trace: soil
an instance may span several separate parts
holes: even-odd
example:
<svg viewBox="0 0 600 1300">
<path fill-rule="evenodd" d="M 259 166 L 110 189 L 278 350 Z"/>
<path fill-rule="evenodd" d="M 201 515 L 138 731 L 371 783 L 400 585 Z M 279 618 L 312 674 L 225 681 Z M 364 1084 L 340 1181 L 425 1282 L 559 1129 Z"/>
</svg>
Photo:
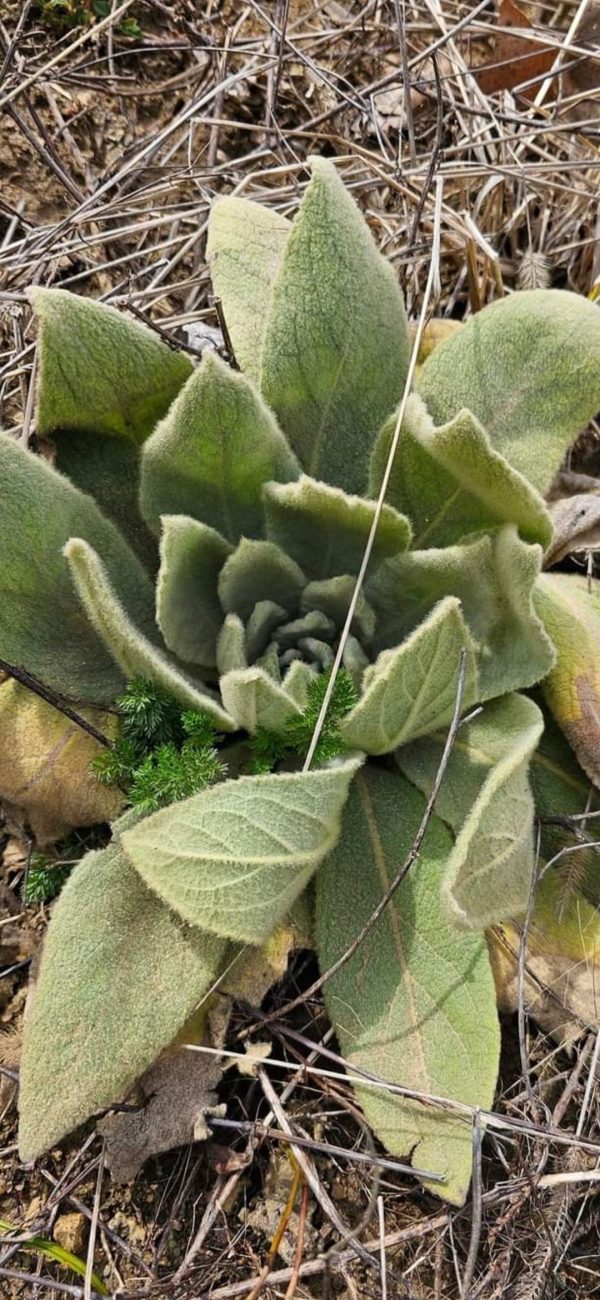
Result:
<svg viewBox="0 0 600 1300">
<path fill-rule="evenodd" d="M 543 109 L 501 93 L 483 100 L 471 88 L 464 69 L 491 58 L 494 20 L 454 0 L 407 6 L 411 93 L 402 89 L 396 5 L 390 0 L 235 4 L 235 0 L 139 0 L 126 13 L 139 23 L 140 36 L 126 35 L 115 21 L 69 27 L 49 2 L 0 4 L 0 100 L 4 108 L 0 157 L 0 425 L 26 434 L 33 337 L 25 292 L 30 283 L 60 284 L 134 308 L 181 344 L 188 325 L 216 325 L 204 259 L 204 222 L 212 196 L 238 186 L 292 214 L 299 198 L 302 162 L 312 151 L 334 155 L 403 281 L 411 317 L 418 307 L 429 265 L 433 219 L 433 163 L 444 168 L 445 184 L 436 315 L 458 319 L 529 279 L 592 295 L 600 283 L 598 239 L 598 132 L 563 117 L 560 102 Z M 576 1068 L 588 1041 L 566 1054 L 529 1024 L 527 1044 L 532 1073 L 541 1082 L 533 1102 L 523 1079 L 516 1018 L 507 1016 L 497 1111 L 516 1125 L 506 1137 L 493 1134 L 483 1143 L 482 1202 L 454 1212 L 399 1172 L 382 1171 L 379 1187 L 387 1237 L 387 1296 L 401 1300 L 451 1300 L 465 1293 L 461 1281 L 478 1226 L 480 1235 L 470 1300 L 600 1297 L 596 1184 L 538 1189 L 542 1172 L 569 1173 L 569 1155 L 534 1131 L 559 1106 L 563 1128 L 575 1128 L 584 1090 Z M 297 1280 L 295 1296 L 383 1296 L 381 1273 L 358 1260 L 311 1196 L 302 1225 L 300 1196 L 276 1257 L 269 1259 L 270 1240 L 284 1212 L 292 1175 L 287 1145 L 272 1135 L 250 1145 L 248 1132 L 214 1125 L 211 1138 L 150 1159 L 130 1186 L 101 1177 L 94 1266 L 113 1296 L 196 1300 L 256 1280 L 267 1262 L 273 1271 L 291 1268 L 299 1238 L 303 1265 L 333 1248 L 331 1266 Z M 97 1192 L 101 1145 L 91 1123 L 30 1169 L 19 1162 L 16 1147 L 16 1087 L 20 1030 L 29 976 L 47 924 L 47 909 L 21 903 L 29 840 L 7 832 L 0 843 L 0 1067 L 0 1217 L 20 1231 L 57 1241 L 85 1260 Z M 297 1088 L 287 1114 L 313 1141 L 370 1153 L 346 1086 L 305 1081 Z M 0 1294 L 4 1300 L 50 1300 L 83 1295 L 83 1279 L 34 1250 L 15 1247 L 6 1235 L 0 1244 Z M 322 1185 L 346 1224 L 358 1225 L 377 1259 L 379 1227 L 372 1167 L 330 1155 L 314 1155 Z M 231 1071 L 219 1089 L 230 1121 L 260 1120 L 267 1110 L 256 1081 Z M 183 1282 L 174 1279 L 219 1188 L 236 1179 Z M 572 4 L 524 5 L 535 24 L 564 33 L 574 13 Z M 272 1007 L 288 1000 L 307 977 L 302 956 L 271 995 Z M 598 433 L 591 427 L 571 468 L 599 473 Z M 310 1036 L 325 1026 L 308 1007 L 294 1027 Z M 285 1295 L 290 1277 L 265 1285 L 264 1300 Z M 600 1116 L 594 1100 L 587 1135 L 600 1138 Z M 297 1060 L 293 1042 L 280 1040 L 278 1054 Z M 229 1029 L 232 1044 L 244 1020 L 241 1008 Z M 462 21 L 452 40 L 442 33 Z"/>
</svg>

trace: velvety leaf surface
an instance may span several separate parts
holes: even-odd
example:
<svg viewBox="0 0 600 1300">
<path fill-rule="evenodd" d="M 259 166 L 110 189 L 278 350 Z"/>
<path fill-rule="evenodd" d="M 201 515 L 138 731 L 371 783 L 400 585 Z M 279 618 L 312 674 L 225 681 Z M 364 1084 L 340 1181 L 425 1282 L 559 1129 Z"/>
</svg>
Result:
<svg viewBox="0 0 600 1300">
<path fill-rule="evenodd" d="M 20 1093 L 20 1152 L 23 1160 L 31 1160 L 45 1151 L 94 1112 L 118 1100 L 170 1042 L 214 980 L 226 948 L 225 942 L 187 927 L 148 889 L 120 849 L 118 823 L 115 837 L 107 849 L 88 854 L 69 879 L 54 908 L 36 984 L 26 1014 Z"/>
<path fill-rule="evenodd" d="M 351 1063 L 405 1087 L 487 1109 L 492 1103 L 499 1059 L 499 1035 L 493 981 L 483 937 L 461 933 L 448 920 L 439 895 L 452 842 L 441 821 L 432 818 L 420 854 L 380 920 L 345 966 L 324 987 L 326 1004 L 342 1050 Z M 424 810 L 424 799 L 397 774 L 368 766 L 356 777 L 344 814 L 341 838 L 317 877 L 317 947 L 322 970 L 327 969 L 349 946 L 379 902 L 409 850 Z M 366 1118 L 388 1151 L 401 1158 L 411 1153 L 415 1165 L 445 1175 L 445 1185 L 432 1184 L 433 1191 L 460 1205 L 466 1197 L 471 1173 L 471 1127 L 468 1116 L 458 1116 L 371 1088 L 356 1086 Z"/>
<path fill-rule="evenodd" d="M 518 473 L 492 446 L 485 431 L 470 411 L 462 410 L 448 423 L 436 428 L 421 400 L 414 394 L 410 400 L 391 474 L 387 499 L 410 517 L 416 534 L 414 544 L 416 549 L 452 544 L 472 533 L 480 532 L 507 522 L 516 524 L 523 539 L 547 546 L 552 535 L 552 523 L 544 501 L 523 475 Z M 377 496 L 382 481 L 397 420 L 392 416 L 383 426 L 374 449 L 371 465 L 370 493 Z"/>
<path fill-rule="evenodd" d="M 534 863 L 534 806 L 528 774 L 530 762 L 543 730 L 543 715 L 532 700 L 519 695 L 510 695 L 487 704 L 476 718 L 460 726 L 435 808 L 457 834 L 449 860 L 443 888 L 444 899 L 454 923 L 475 930 L 526 912 Z M 430 793 L 438 768 L 445 740 L 443 732 L 419 741 L 398 751 L 396 760 L 403 773 L 426 794 Z"/>
<path fill-rule="evenodd" d="M 161 560 L 156 595 L 156 618 L 167 647 L 182 660 L 208 667 L 215 667 L 217 639 L 223 620 L 223 614 L 218 597 L 218 580 L 220 571 L 232 549 L 222 536 L 212 528 L 186 516 L 162 516 Z"/>
<path fill-rule="evenodd" d="M 286 481 L 298 477 L 299 466 L 282 433 L 251 382 L 241 374 L 230 369 L 216 354 L 208 353 L 181 392 L 169 413 L 146 444 L 142 452 L 141 511 L 153 532 L 159 532 L 161 514 L 186 514 L 218 530 L 231 543 L 236 544 L 242 536 L 260 536 L 265 532 L 261 486 L 270 479 Z"/>
<path fill-rule="evenodd" d="M 208 714 L 218 728 L 227 731 L 235 729 L 232 720 L 200 683 L 187 676 L 165 653 L 136 627 L 116 595 L 103 565 L 95 551 L 83 541 L 75 538 L 68 542 L 64 550 L 78 595 L 90 621 L 121 669 L 126 681 L 139 675 L 157 683 L 189 709 L 199 710 Z"/>
<path fill-rule="evenodd" d="M 570 444 L 600 408 L 600 311 L 583 296 L 559 290 L 520 291 L 489 305 L 468 320 L 459 331 L 434 350 L 421 368 L 416 386 L 437 425 L 453 420 L 464 407 L 471 411 L 482 424 L 496 450 L 540 492 L 546 491 Z"/>
<path fill-rule="evenodd" d="M 378 613 L 377 648 L 395 647 L 423 619 L 438 600 L 450 594 L 460 598 L 465 619 L 480 648 L 478 665 L 481 700 L 534 684 L 549 671 L 554 659 L 553 647 L 533 606 L 532 593 L 540 569 L 541 549 L 522 542 L 514 525 L 506 525 L 491 534 L 459 546 L 413 552 L 386 560 L 366 585 L 366 594 Z"/>
<path fill-rule="evenodd" d="M 394 270 L 377 251 L 368 227 L 331 163 L 322 157 L 311 160 L 312 177 L 287 241 L 280 269 L 274 280 L 262 357 L 261 390 L 308 474 L 355 493 L 364 491 L 372 442 L 382 422 L 401 398 L 408 366 L 409 340 L 403 301 Z"/>
<path fill-rule="evenodd" d="M 158 564 L 158 551 L 157 542 L 142 517 L 139 507 L 139 487 L 141 447 L 133 439 L 91 434 L 87 432 L 59 432 L 53 435 L 56 449 L 54 466 L 81 490 L 93 497 L 104 515 L 114 523 L 149 571 L 154 575 Z"/>
<path fill-rule="evenodd" d="M 191 362 L 185 354 L 172 349 L 151 330 L 112 307 L 58 289 L 36 287 L 29 291 L 40 325 L 36 431 L 41 436 L 52 436 L 58 431 L 81 431 L 94 435 L 120 436 L 142 442 L 164 414 L 192 371 Z"/>
<path fill-rule="evenodd" d="M 0 685 L 0 798 L 4 810 L 11 821 L 16 821 L 21 812 L 39 847 L 57 840 L 74 828 L 112 820 L 121 810 L 124 798 L 119 790 L 101 785 L 90 770 L 90 762 L 102 751 L 99 743 L 58 711 L 16 681 L 9 679 Z M 116 730 L 115 715 L 88 709 L 81 712 L 106 737 L 114 738 Z"/>
<path fill-rule="evenodd" d="M 70 697 L 100 704 L 111 702 L 124 684 L 123 673 L 98 637 L 79 602 L 62 551 L 71 536 L 83 537 L 101 553 L 118 594 L 136 623 L 148 636 L 154 625 L 154 591 L 145 570 L 110 521 L 103 517 L 95 503 L 50 467 L 42 458 L 22 449 L 14 439 L 0 433 L 0 478 L 3 494 L 0 522 L 0 654 L 9 662 L 22 665 L 48 685 Z"/>
<path fill-rule="evenodd" d="M 545 574 L 540 578 L 535 595 L 536 607 L 557 650 L 556 663 L 541 685 L 544 698 L 573 749 L 582 768 L 596 784 L 600 784 L 600 598 L 597 581 L 589 591 L 586 577 L 575 574 Z"/>
<path fill-rule="evenodd" d="M 337 629 L 341 630 L 345 622 L 356 587 L 356 575 L 340 574 L 335 577 L 309 582 L 303 590 L 300 602 L 302 613 L 312 610 L 320 610 L 332 619 Z M 361 590 L 356 605 L 351 629 L 364 643 L 370 643 L 374 635 L 376 624 L 375 612 Z"/>
<path fill-rule="evenodd" d="M 185 919 L 212 933 L 255 944 L 263 942 L 292 905 L 338 837 L 342 807 L 360 760 L 349 760 L 334 767 L 306 772 L 239 778 L 209 788 L 187 800 L 157 812 L 124 835 L 125 852 L 148 885 Z"/>
<path fill-rule="evenodd" d="M 297 482 L 288 484 L 268 483 L 263 490 L 268 537 L 282 547 L 303 569 L 310 578 L 324 579 L 338 575 L 358 573 L 375 512 L 375 502 L 347 494 L 303 474 Z M 374 565 L 384 558 L 407 550 L 411 541 L 412 531 L 409 521 L 390 506 L 384 504 L 378 526 L 371 557 Z"/>
<path fill-rule="evenodd" d="M 238 364 L 247 375 L 258 383 L 260 379 L 262 343 L 269 309 L 273 281 L 280 266 L 291 225 L 284 217 L 264 205 L 241 198 L 224 197 L 212 206 L 208 228 L 207 255 L 214 292 L 220 298 L 228 330 Z"/>
<path fill-rule="evenodd" d="M 220 687 L 223 703 L 227 711 L 234 719 L 238 727 L 254 735 L 260 727 L 275 731 L 281 730 L 289 719 L 299 714 L 300 710 L 295 704 L 291 696 L 285 691 L 261 668 L 254 667 L 239 671 L 228 672 L 220 681 Z"/>
<path fill-rule="evenodd" d="M 244 620 L 248 619 L 256 605 L 268 599 L 293 614 L 298 610 L 301 591 L 305 584 L 304 575 L 297 564 L 272 542 L 243 539 L 223 567 L 219 581 L 219 596 L 224 610 L 228 613 L 235 613 Z"/>
<path fill-rule="evenodd" d="M 451 721 L 455 706 L 462 648 L 468 652 L 463 701 L 465 710 L 478 699 L 478 682 L 475 649 L 471 635 L 462 617 L 460 601 L 449 596 L 441 601 L 419 627 L 399 646 L 382 652 L 374 664 L 365 669 L 360 700 L 341 723 L 341 733 L 347 744 L 370 754 L 388 753 L 415 737 L 423 735 Z"/>
</svg>

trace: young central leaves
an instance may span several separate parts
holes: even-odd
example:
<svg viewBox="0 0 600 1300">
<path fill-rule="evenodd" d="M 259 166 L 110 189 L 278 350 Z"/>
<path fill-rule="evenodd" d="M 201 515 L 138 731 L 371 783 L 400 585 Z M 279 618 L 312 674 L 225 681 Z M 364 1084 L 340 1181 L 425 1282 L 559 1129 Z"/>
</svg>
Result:
<svg viewBox="0 0 600 1300">
<path fill-rule="evenodd" d="M 423 849 L 375 929 L 325 990 L 342 1051 L 389 1081 L 466 1104 L 458 1111 L 359 1086 L 367 1117 L 387 1146 L 444 1175 L 442 1196 L 462 1201 L 470 1175 L 470 1110 L 491 1105 L 497 1064 L 498 1030 L 483 926 L 517 924 L 530 895 L 534 837 L 531 764 L 539 808 L 548 807 L 539 747 L 543 715 L 521 692 L 537 686 L 593 780 L 598 780 L 598 583 L 540 571 L 557 552 L 543 495 L 570 445 L 600 406 L 600 316 L 597 305 L 566 291 L 514 292 L 462 323 L 433 322 L 424 339 L 383 508 L 377 502 L 408 374 L 409 332 L 396 270 L 384 260 L 334 161 L 317 158 L 291 220 L 273 210 L 273 195 L 261 188 L 258 203 L 228 195 L 215 204 L 209 221 L 208 262 L 237 366 L 206 353 L 197 364 L 151 332 L 110 307 L 54 289 L 33 291 L 41 338 L 34 428 L 54 443 L 53 465 L 0 434 L 3 511 L 0 516 L 0 658 L 26 669 L 85 713 L 120 709 L 120 737 L 99 764 L 118 790 L 92 793 L 131 801 L 139 818 L 102 853 L 77 865 L 56 906 L 26 1026 L 21 1118 L 24 1151 L 40 1151 L 100 1106 L 112 1104 L 161 1051 L 203 991 L 225 973 L 229 940 L 256 946 L 289 928 L 289 907 L 309 908 L 313 876 L 319 897 L 318 956 L 323 970 L 346 949 L 377 905 L 410 846 L 442 753 L 464 663 L 462 720 Z M 22 805 L 31 826 L 39 811 L 36 775 L 67 735 L 41 708 L 21 731 L 8 685 L 0 687 L 0 733 L 23 774 Z M 61 802 L 61 834 L 89 816 L 89 745 L 69 750 L 86 781 L 69 769 L 69 797 Z M 343 657 L 310 771 L 300 772 L 311 742 L 342 635 Z M 577 812 L 587 808 L 575 760 L 563 754 L 557 770 L 571 769 Z M 13 770 L 0 764 L 0 794 L 18 804 Z M 363 199 L 363 163 L 346 166 L 352 190 Z M 358 598 L 355 584 L 375 520 L 368 571 Z M 598 873 L 588 871 L 585 886 L 591 906 Z M 559 842 L 544 823 L 542 850 Z"/>
</svg>

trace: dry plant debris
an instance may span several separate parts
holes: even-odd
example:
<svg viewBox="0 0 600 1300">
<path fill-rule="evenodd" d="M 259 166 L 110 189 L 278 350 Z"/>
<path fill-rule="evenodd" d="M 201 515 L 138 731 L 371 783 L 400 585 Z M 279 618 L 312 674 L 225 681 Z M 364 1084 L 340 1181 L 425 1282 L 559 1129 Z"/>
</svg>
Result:
<svg viewBox="0 0 600 1300">
<path fill-rule="evenodd" d="M 69 27 L 41 1 L 5 0 L 0 17 L 1 195 L 0 204 L 0 424 L 27 441 L 31 433 L 35 350 L 24 289 L 31 283 L 59 285 L 126 307 L 171 340 L 195 350 L 194 340 L 219 324 L 208 294 L 205 242 L 207 209 L 215 194 L 237 190 L 290 217 L 305 185 L 304 159 L 315 151 L 333 155 L 404 282 L 411 317 L 418 311 L 429 267 L 436 176 L 443 177 L 440 256 L 436 270 L 435 315 L 460 320 L 515 287 L 569 287 L 592 297 L 600 287 L 598 183 L 598 12 L 595 4 L 526 4 L 532 57 L 550 48 L 566 71 L 547 85 L 548 64 L 522 67 L 530 86 L 484 90 L 472 69 L 507 58 L 498 45 L 498 16 L 491 3 L 285 0 L 269 3 L 126 0 L 92 21 Z M 363 1238 L 368 1264 L 330 1228 L 323 1197 L 311 1197 L 310 1228 L 320 1233 L 318 1258 L 311 1245 L 297 1266 L 272 1267 L 262 1295 L 321 1295 L 329 1269 L 336 1294 L 450 1297 L 573 1297 L 600 1295 L 600 1262 L 594 1218 L 595 1171 L 600 1160 L 600 1119 L 594 1086 L 599 1039 L 590 1031 L 569 1056 L 522 1017 L 519 1035 L 507 1024 L 502 1092 L 482 1155 L 481 1190 L 464 1212 L 441 1212 L 399 1172 L 382 1170 L 383 1229 L 373 1216 Z M 256 1081 L 228 1076 L 228 1114 L 240 1117 L 237 1137 L 216 1128 L 211 1161 L 194 1147 L 154 1161 L 132 1188 L 118 1190 L 104 1177 L 95 1206 L 99 1149 L 88 1135 L 56 1152 L 36 1170 L 19 1169 L 14 1158 L 14 1113 L 4 1092 L 2 1215 L 21 1230 L 59 1239 L 65 1215 L 82 1215 L 94 1237 L 93 1261 L 112 1294 L 125 1298 L 249 1295 L 260 1274 L 270 1243 L 239 1224 L 240 1199 L 260 1199 L 268 1152 L 279 1148 L 276 1117 L 263 1107 L 264 1134 L 242 1127 L 256 1112 Z M 360 1151 L 364 1134 L 339 1070 L 320 1053 L 324 1032 L 317 1002 L 305 1006 L 297 1023 L 304 1042 L 278 1037 L 274 1050 L 299 1072 L 275 1087 L 295 1132 L 309 1132 L 309 1142 Z M 7 838 L 2 881 L 0 1009 L 3 1077 L 10 1084 L 25 981 L 44 915 L 19 903 L 27 853 Z M 8 1299 L 92 1295 L 90 1268 L 85 1281 L 6 1239 L 0 1248 L 0 1287 Z M 333 1172 L 347 1189 L 350 1161 L 318 1151 L 311 1157 L 333 1196 Z M 356 1188 L 355 1211 L 344 1200 L 343 1215 L 357 1222 L 373 1198 L 368 1162 Z M 576 466 L 597 473 L 597 444 L 593 428 Z M 295 993 L 292 973 L 277 1002 L 281 1006 Z M 140 35 L 127 34 L 126 19 L 134 17 Z"/>
</svg>

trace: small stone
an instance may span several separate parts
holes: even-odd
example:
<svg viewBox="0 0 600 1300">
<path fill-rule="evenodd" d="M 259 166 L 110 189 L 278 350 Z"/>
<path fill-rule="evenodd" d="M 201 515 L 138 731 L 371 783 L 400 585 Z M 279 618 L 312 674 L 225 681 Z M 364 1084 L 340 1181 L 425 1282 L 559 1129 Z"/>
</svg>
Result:
<svg viewBox="0 0 600 1300">
<path fill-rule="evenodd" d="M 84 1248 L 85 1236 L 85 1216 L 80 1213 L 69 1213 L 61 1216 L 56 1220 L 53 1233 L 55 1241 L 71 1253 L 80 1256 Z"/>
</svg>

